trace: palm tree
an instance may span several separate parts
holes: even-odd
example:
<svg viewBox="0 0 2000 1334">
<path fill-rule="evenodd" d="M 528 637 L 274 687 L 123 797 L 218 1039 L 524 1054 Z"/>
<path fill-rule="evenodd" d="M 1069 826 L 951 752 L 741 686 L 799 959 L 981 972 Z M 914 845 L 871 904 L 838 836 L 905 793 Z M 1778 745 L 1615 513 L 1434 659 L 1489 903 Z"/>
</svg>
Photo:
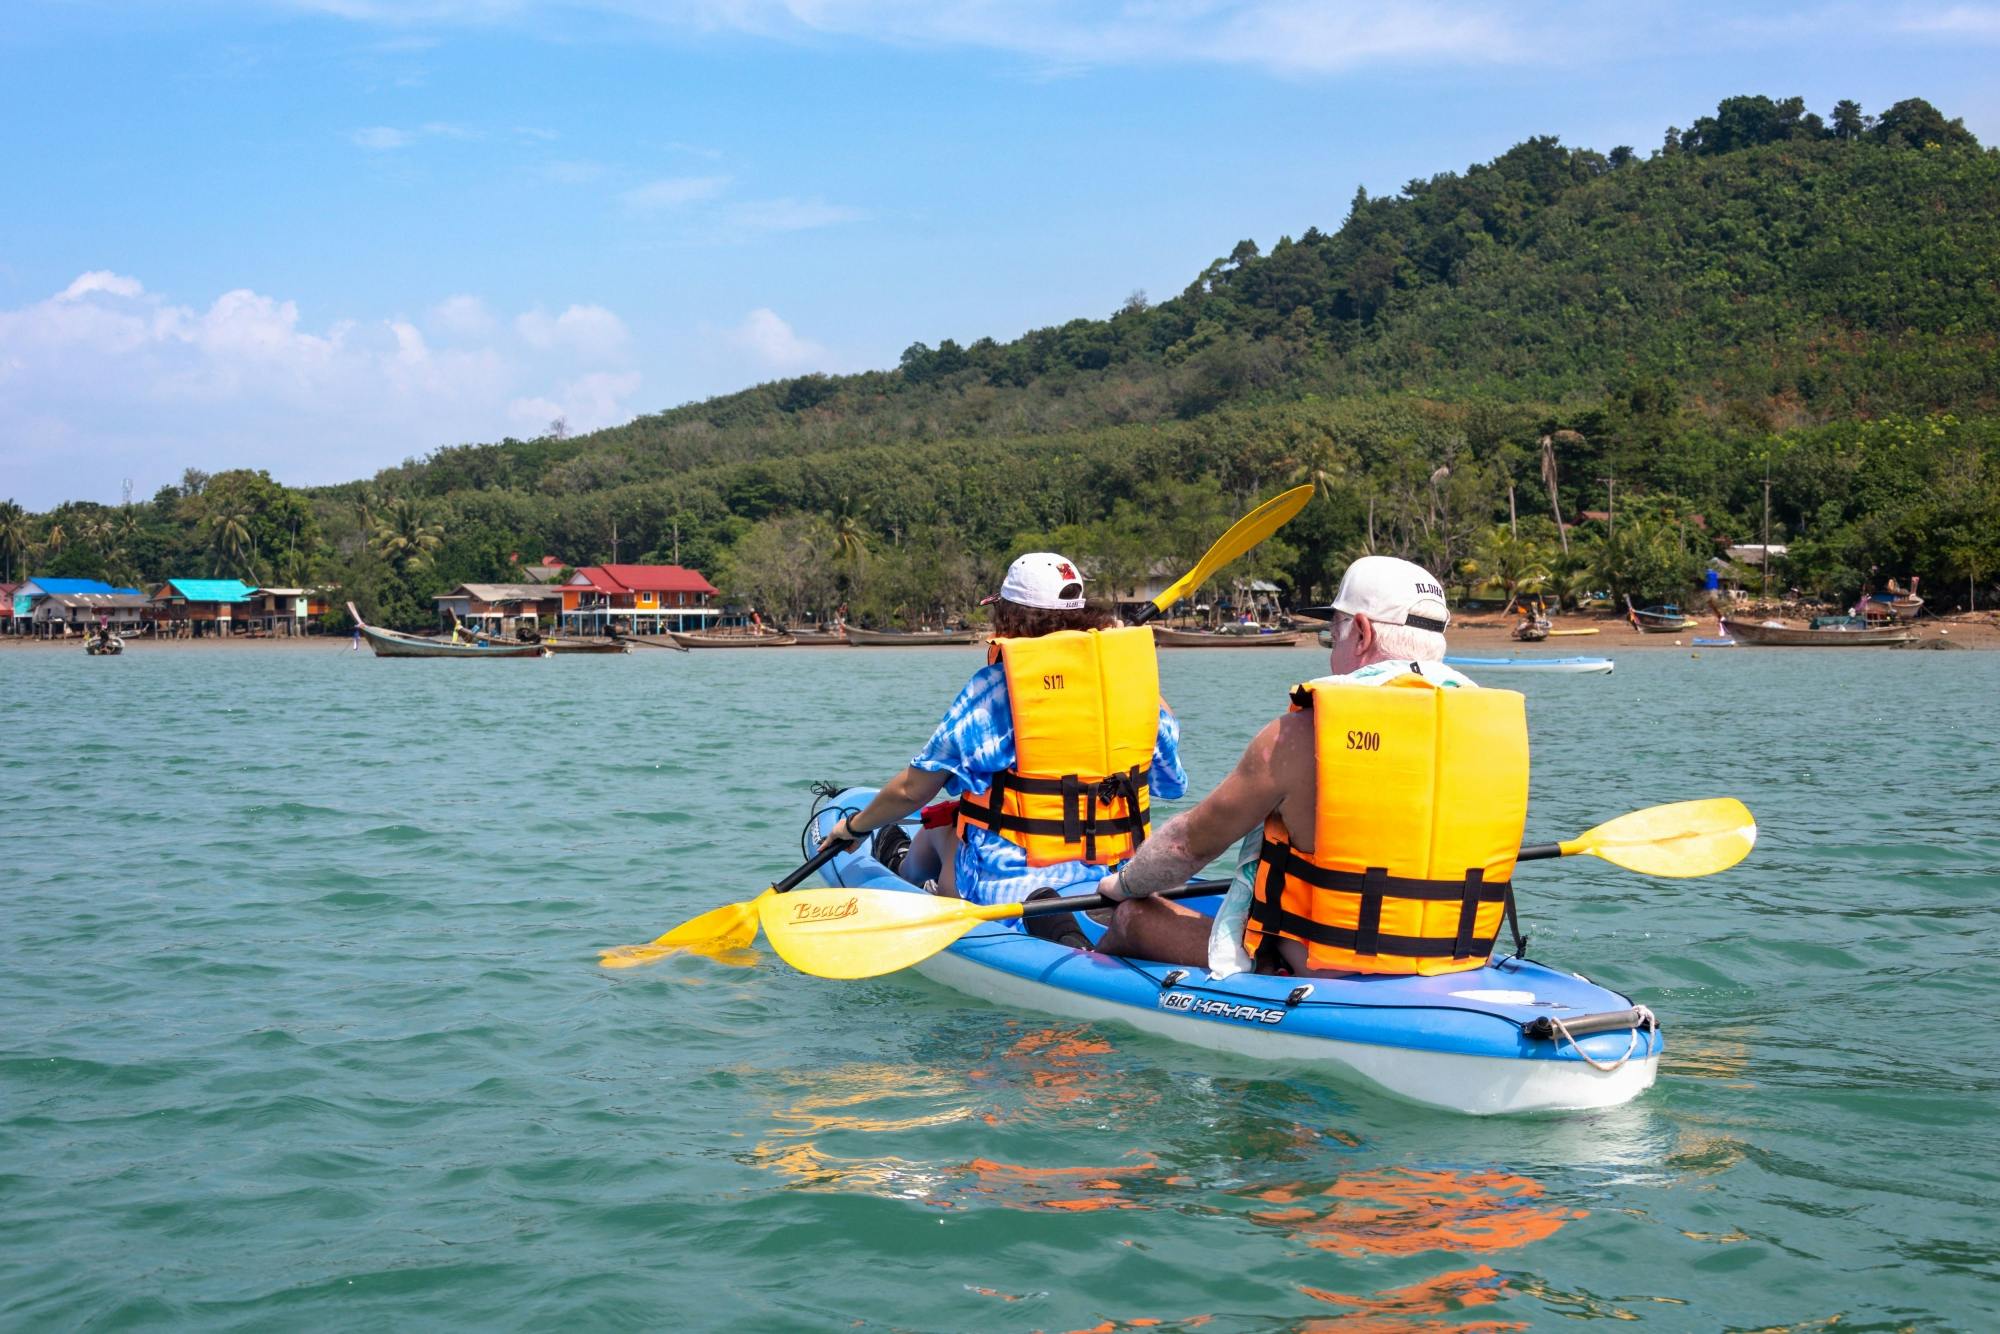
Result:
<svg viewBox="0 0 2000 1334">
<path fill-rule="evenodd" d="M 1507 526 L 1495 525 L 1484 536 L 1478 548 L 1478 570 L 1481 575 L 1500 584 L 1506 591 L 1508 600 L 1502 614 L 1511 613 L 1521 593 L 1537 591 L 1553 577 L 1545 561 L 1545 551 L 1538 542 L 1517 537 Z"/>
<path fill-rule="evenodd" d="M 404 572 L 428 567 L 435 551 L 442 545 L 441 526 L 430 522 L 427 512 L 411 499 L 401 499 L 391 503 L 376 523 L 374 531 L 374 547 L 376 552 Z"/>
<path fill-rule="evenodd" d="M 10 582 L 15 578 L 17 562 L 24 556 L 30 545 L 30 529 L 26 512 L 19 504 L 10 499 L 0 503 L 0 554 L 4 554 L 6 561 L 6 577 Z"/>
<path fill-rule="evenodd" d="M 1560 431 L 1552 434 L 1545 434 L 1540 441 L 1540 467 L 1542 477 L 1548 489 L 1552 510 L 1563 552 L 1566 557 L 1569 553 L 1569 546 L 1560 513 L 1558 494 L 1558 472 L 1553 443 L 1558 436 L 1573 438 L 1580 441 L 1584 438 L 1574 431 Z"/>
<path fill-rule="evenodd" d="M 211 553 L 216 557 L 218 572 L 232 568 L 255 583 L 255 576 L 250 564 L 255 546 L 250 515 L 239 510 L 220 509 L 209 514 L 204 521 L 205 536 Z"/>
</svg>

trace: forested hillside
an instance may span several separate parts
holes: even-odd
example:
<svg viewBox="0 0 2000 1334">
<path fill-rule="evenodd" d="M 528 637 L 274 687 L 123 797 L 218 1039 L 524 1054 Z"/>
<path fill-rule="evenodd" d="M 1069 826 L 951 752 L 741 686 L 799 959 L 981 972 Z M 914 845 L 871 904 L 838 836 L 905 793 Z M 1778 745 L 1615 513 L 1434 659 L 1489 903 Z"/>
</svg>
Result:
<svg viewBox="0 0 2000 1334">
<path fill-rule="evenodd" d="M 1159 559 L 1188 561 L 1246 504 L 1286 483 L 1319 480 L 1323 497 L 1254 563 L 1301 594 L 1321 591 L 1357 551 L 1393 551 L 1427 561 L 1459 583 L 1616 588 L 1643 597 L 1678 593 L 1724 539 L 1757 540 L 1769 477 L 1774 539 L 1794 546 L 1784 579 L 1837 598 L 1893 572 L 1971 593 L 2000 570 L 2000 157 L 1920 99 L 1871 117 L 1844 101 L 1823 121 L 1797 101 L 1742 96 L 1666 136 L 1654 152 L 1575 150 L 1538 137 L 1481 166 L 1413 181 L 1394 197 L 1357 195 L 1343 223 L 1261 247 L 1243 240 L 1173 297 L 999 342 L 965 332 L 908 347 L 894 371 L 778 381 L 583 437 L 451 446 L 362 482 L 297 495 L 248 473 L 196 478 L 124 513 L 80 504 L 46 516 L 0 515 L 0 554 L 47 572 L 155 576 L 196 572 L 339 580 L 389 620 L 426 620 L 429 594 L 460 579 L 505 577 L 510 558 L 680 558 L 781 615 L 843 601 L 885 622 L 964 605 L 1016 545 L 1049 541 L 1116 581 Z M 1608 509 L 1615 494 L 1616 533 L 1592 520 L 1560 536 L 1550 516 Z"/>
</svg>

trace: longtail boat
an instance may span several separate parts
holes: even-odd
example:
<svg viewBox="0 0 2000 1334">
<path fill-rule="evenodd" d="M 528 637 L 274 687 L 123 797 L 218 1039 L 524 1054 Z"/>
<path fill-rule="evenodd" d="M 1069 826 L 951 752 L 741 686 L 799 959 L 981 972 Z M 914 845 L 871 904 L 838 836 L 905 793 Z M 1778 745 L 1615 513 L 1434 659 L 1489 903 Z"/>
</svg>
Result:
<svg viewBox="0 0 2000 1334">
<path fill-rule="evenodd" d="M 1177 630 L 1155 626 L 1154 631 L 1156 646 L 1164 648 L 1267 648 L 1296 646 L 1302 637 L 1303 631 L 1281 631 L 1268 633 L 1219 631 L 1215 632 Z"/>
<path fill-rule="evenodd" d="M 794 639 L 799 646 L 822 647 L 850 646 L 850 642 L 839 627 L 832 630 L 814 629 L 791 629 L 787 631 Z"/>
<path fill-rule="evenodd" d="M 1741 645 L 1807 647 L 1892 647 L 1913 642 L 1917 637 L 1915 632 L 1898 625 L 1875 628 L 1858 628 L 1851 625 L 1832 625 L 1815 628 L 1792 627 L 1777 623 L 1758 623 L 1723 617 L 1721 623 L 1725 635 Z"/>
<path fill-rule="evenodd" d="M 849 625 L 845 629 L 847 641 L 855 647 L 919 647 L 969 645 L 975 641 L 976 631 L 969 629 L 957 631 L 924 631 L 908 632 L 868 630 Z"/>
<path fill-rule="evenodd" d="M 1676 606 L 1671 604 L 1660 605 L 1643 609 L 1635 609 L 1627 596 L 1628 618 L 1635 627 L 1643 633 L 1677 633 L 1694 627 L 1696 623 Z"/>
<path fill-rule="evenodd" d="M 689 651 L 685 646 L 677 643 L 669 632 L 658 635 L 649 635 L 635 634 L 621 635 L 621 642 L 685 653 Z"/>
<path fill-rule="evenodd" d="M 721 631 L 702 631 L 698 632 L 669 632 L 672 638 L 683 647 L 688 649 L 735 648 L 768 648 L 794 646 L 798 641 L 790 634 L 772 632 L 750 633 L 733 633 Z"/>
<path fill-rule="evenodd" d="M 378 657 L 411 658 L 539 658 L 547 655 L 541 645 L 518 645 L 459 643 L 383 629 L 367 624 L 350 601 L 347 606 L 353 620 Z"/>
</svg>

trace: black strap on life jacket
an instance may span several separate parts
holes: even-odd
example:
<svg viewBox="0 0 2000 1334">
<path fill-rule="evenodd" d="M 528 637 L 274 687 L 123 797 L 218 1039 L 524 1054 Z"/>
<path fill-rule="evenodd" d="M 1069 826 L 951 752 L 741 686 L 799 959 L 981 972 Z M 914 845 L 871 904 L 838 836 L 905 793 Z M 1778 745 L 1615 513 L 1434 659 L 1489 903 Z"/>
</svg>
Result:
<svg viewBox="0 0 2000 1334">
<path fill-rule="evenodd" d="M 1001 832 L 1057 836 L 1066 844 L 1082 844 L 1085 860 L 1097 858 L 1097 839 L 1130 836 L 1134 850 L 1144 841 L 1149 815 L 1150 765 L 1131 767 L 1127 772 L 1092 781 L 1073 774 L 1057 778 L 1033 778 L 1006 771 L 995 775 L 986 795 L 961 799 L 961 816 L 967 820 Z M 1061 819 L 1019 816 L 1004 810 L 1004 797 L 1007 790 L 1030 795 L 1060 796 L 1064 802 Z M 1121 802 L 1124 806 L 1124 814 L 1101 813 L 1099 808 L 1114 809 Z"/>
<path fill-rule="evenodd" d="M 1391 878 L 1385 868 L 1373 867 L 1358 873 L 1314 866 L 1287 843 L 1266 838 L 1259 859 L 1268 870 L 1250 908 L 1249 920 L 1264 933 L 1257 956 L 1261 968 L 1268 948 L 1275 954 L 1275 936 L 1283 935 L 1368 956 L 1386 954 L 1418 958 L 1471 958 L 1490 954 L 1498 931 L 1480 933 L 1477 926 L 1477 909 L 1484 903 L 1512 904 L 1511 882 L 1486 883 L 1481 869 L 1474 868 L 1458 881 Z M 1457 931 L 1452 938 L 1385 935 L 1379 930 L 1383 903 L 1387 897 L 1460 903 Z M 1281 900 L 1287 879 L 1359 896 L 1356 928 L 1331 927 L 1285 909 Z"/>
</svg>

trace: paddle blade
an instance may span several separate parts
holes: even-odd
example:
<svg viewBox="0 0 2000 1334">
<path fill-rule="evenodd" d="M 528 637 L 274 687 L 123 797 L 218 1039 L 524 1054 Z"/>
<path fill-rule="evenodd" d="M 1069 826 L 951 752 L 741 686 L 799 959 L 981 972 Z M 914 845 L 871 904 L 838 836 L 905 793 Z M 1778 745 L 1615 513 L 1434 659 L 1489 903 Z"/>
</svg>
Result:
<svg viewBox="0 0 2000 1334">
<path fill-rule="evenodd" d="M 744 952 L 754 943 L 758 928 L 758 909 L 765 900 L 775 897 L 775 890 L 767 889 L 752 900 L 724 905 L 681 924 L 648 944 L 616 947 L 601 951 L 600 962 L 604 967 L 625 968 L 652 962 L 678 951 L 686 951 L 719 958 Z"/>
<path fill-rule="evenodd" d="M 940 952 L 981 922 L 1020 914 L 1019 905 L 980 906 L 962 900 L 888 890 L 828 888 L 799 891 L 762 901 L 759 911 L 765 936 L 778 955 L 801 972 L 827 978 L 858 979 L 897 971 Z"/>
<path fill-rule="evenodd" d="M 1153 600 L 1154 608 L 1163 613 L 1203 584 L 1215 573 L 1258 545 L 1302 510 L 1314 494 L 1314 485 L 1306 484 L 1280 494 L 1239 519 L 1208 551 L 1191 571 Z"/>
<path fill-rule="evenodd" d="M 1757 831 L 1754 819 L 1742 802 L 1733 798 L 1713 798 L 1656 806 L 1614 819 L 1562 844 L 1563 855 L 1591 854 L 1625 869 L 1654 876 L 1683 878 L 1710 875 L 1738 864 L 1754 846 Z"/>
</svg>

